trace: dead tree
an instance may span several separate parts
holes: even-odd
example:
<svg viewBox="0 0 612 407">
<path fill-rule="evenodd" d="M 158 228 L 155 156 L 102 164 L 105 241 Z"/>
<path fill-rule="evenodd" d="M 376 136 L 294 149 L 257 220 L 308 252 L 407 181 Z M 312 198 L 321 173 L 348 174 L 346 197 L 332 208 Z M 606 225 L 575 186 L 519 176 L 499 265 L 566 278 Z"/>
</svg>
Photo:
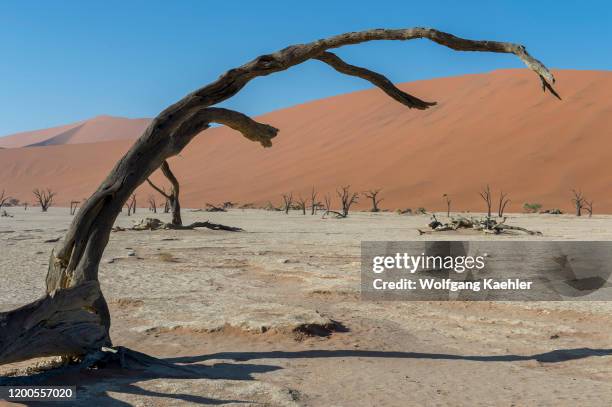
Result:
<svg viewBox="0 0 612 407">
<path fill-rule="evenodd" d="M 445 201 L 447 208 L 447 217 L 450 217 L 451 204 L 451 200 L 449 196 L 450 195 L 444 194 L 443 197 L 445 200 Z"/>
<path fill-rule="evenodd" d="M 162 230 L 192 230 L 200 228 L 206 228 L 214 230 L 219 230 L 235 232 L 245 231 L 242 228 L 229 226 L 221 224 L 217 224 L 206 221 L 202 222 L 200 221 L 187 225 L 175 225 L 171 223 L 165 223 L 158 219 L 154 218 L 146 218 L 128 229 L 116 226 L 111 231 L 118 232 L 129 230 L 141 231 Z"/>
<path fill-rule="evenodd" d="M 590 201 L 585 200 L 585 208 L 589 215 L 589 218 L 592 217 L 593 213 L 593 202 L 592 200 Z"/>
<path fill-rule="evenodd" d="M 581 191 L 576 191 L 575 189 L 571 189 L 574 196 L 572 199 L 572 201 L 575 207 L 576 211 L 576 216 L 581 216 L 581 212 L 585 205 L 585 199 Z"/>
<path fill-rule="evenodd" d="M 291 209 L 293 201 L 293 194 L 291 193 L 287 194 L 283 194 L 282 196 L 283 202 L 283 211 L 286 213 L 284 214 L 288 214 L 290 209 Z"/>
<path fill-rule="evenodd" d="M 310 199 L 311 207 L 310 205 L 311 211 L 311 215 L 315 215 L 318 208 L 319 208 L 319 204 L 316 199 L 317 197 L 317 191 L 316 193 L 315 188 L 313 185 L 311 192 Z"/>
<path fill-rule="evenodd" d="M 480 192 L 480 195 L 485 202 L 487 207 L 487 218 L 490 219 L 491 217 L 492 197 L 491 191 L 489 186 L 488 184 L 484 190 Z"/>
<path fill-rule="evenodd" d="M 10 198 L 10 197 L 5 195 L 5 190 L 2 190 L 1 194 L 0 192 L 0 210 L 4 205 Z"/>
<path fill-rule="evenodd" d="M 490 218 L 477 218 L 460 216 L 456 218 L 451 218 L 449 222 L 445 223 L 439 222 L 434 213 L 432 216 L 432 220 L 428 225 L 432 230 L 425 230 L 417 229 L 417 231 L 420 235 L 437 232 L 454 231 L 461 229 L 470 229 L 480 231 L 489 234 L 499 234 L 504 233 L 508 230 L 515 231 L 520 231 L 528 234 L 541 236 L 543 234 L 539 231 L 529 230 L 521 227 L 508 225 L 505 223 L 507 218 L 505 217 L 499 222 Z"/>
<path fill-rule="evenodd" d="M 48 208 L 52 206 L 54 196 L 57 194 L 50 189 L 42 190 L 36 188 L 33 193 L 43 212 L 47 212 Z"/>
<path fill-rule="evenodd" d="M 260 56 L 242 66 L 229 70 L 211 83 L 191 93 L 159 114 L 114 167 L 98 188 L 76 214 L 64 238 L 51 253 L 46 280 L 46 294 L 40 299 L 14 310 L 0 313 L 0 364 L 45 356 L 62 355 L 65 359 L 85 355 L 79 368 L 89 367 L 93 363 L 111 357 L 124 363 L 137 363 L 147 357 L 135 352 L 125 355 L 126 350 L 107 350 L 112 344 L 109 333 L 110 313 L 98 281 L 98 268 L 114 223 L 122 207 L 138 187 L 169 158 L 180 153 L 196 135 L 200 134 L 214 123 L 226 125 L 240 132 L 248 139 L 269 147 L 278 130 L 271 126 L 259 123 L 245 115 L 228 109 L 215 106 L 234 96 L 253 79 L 279 72 L 313 59 L 326 63 L 341 73 L 366 79 L 397 101 L 411 108 L 425 109 L 435 104 L 416 98 L 395 87 L 390 80 L 375 72 L 346 63 L 328 50 L 376 40 L 400 40 L 427 39 L 459 51 L 480 51 L 515 54 L 540 77 L 543 87 L 558 96 L 553 88 L 554 78 L 545 66 L 527 53 L 525 47 L 516 44 L 493 41 L 473 41 L 428 28 L 380 29 L 342 34 L 308 43 L 290 46 L 274 53 Z"/>
<path fill-rule="evenodd" d="M 164 205 L 163 212 L 165 213 L 169 213 L 171 208 L 170 201 L 166 196 L 164 196 L 165 200 L 164 201 Z M 165 189 L 163 188 L 161 189 L 165 191 Z"/>
<path fill-rule="evenodd" d="M 73 215 L 75 214 L 77 209 L 78 209 L 78 203 L 79 205 L 80 201 L 71 201 L 70 204 L 70 214 Z"/>
<path fill-rule="evenodd" d="M 155 197 L 153 195 L 149 195 L 148 200 L 149 206 L 149 210 L 154 213 L 157 213 L 157 205 Z"/>
<path fill-rule="evenodd" d="M 370 191 L 364 193 L 364 197 L 371 199 L 372 203 L 371 213 L 372 212 L 379 212 L 380 210 L 378 206 L 379 204 L 383 199 L 378 199 L 377 197 L 381 190 L 382 189 L 378 189 L 374 190 L 368 190 Z"/>
<path fill-rule="evenodd" d="M 146 179 L 149 185 L 166 198 L 168 206 L 172 213 L 172 224 L 176 226 L 182 226 L 181 208 L 179 198 L 180 186 L 178 180 L 170 169 L 168 162 L 164 160 L 161 166 L 162 172 L 171 184 L 171 190 L 169 194 L 165 192 L 165 188 L 160 188 L 151 182 L 149 178 Z"/>
<path fill-rule="evenodd" d="M 329 211 L 327 212 L 335 213 L 338 217 L 345 218 L 349 215 L 350 208 L 354 203 L 358 202 L 358 198 L 359 194 L 355 192 L 356 193 L 350 193 L 350 185 L 349 185 L 338 188 L 336 192 L 341 202 L 341 212 Z"/>
<path fill-rule="evenodd" d="M 302 198 L 301 194 L 297 200 L 297 205 L 300 210 L 301 210 L 303 215 L 306 215 L 306 205 L 307 207 L 306 201 L 307 203 L 306 199 Z"/>
<path fill-rule="evenodd" d="M 506 194 L 502 191 L 500 191 L 500 197 L 498 203 L 498 217 L 502 219 L 506 206 L 510 203 L 510 199 L 507 198 L 507 194 Z"/>
<path fill-rule="evenodd" d="M 330 213 L 331 209 L 331 196 L 328 194 L 326 194 L 324 198 L 324 209 L 325 211 L 323 216 L 325 217 L 326 216 Z"/>
<path fill-rule="evenodd" d="M 132 194 L 129 201 L 126 202 L 125 205 L 127 208 L 127 216 L 131 216 L 131 214 L 135 212 L 136 202 L 137 204 L 136 195 L 137 194 Z"/>
</svg>

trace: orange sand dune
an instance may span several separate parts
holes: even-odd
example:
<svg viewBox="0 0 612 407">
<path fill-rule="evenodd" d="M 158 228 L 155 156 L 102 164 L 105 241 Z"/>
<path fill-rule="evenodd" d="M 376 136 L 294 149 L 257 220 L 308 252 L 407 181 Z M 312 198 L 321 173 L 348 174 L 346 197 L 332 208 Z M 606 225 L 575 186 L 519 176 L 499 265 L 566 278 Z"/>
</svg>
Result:
<svg viewBox="0 0 612 407">
<path fill-rule="evenodd" d="M 41 146 L 71 144 L 88 143 L 122 139 L 133 139 L 143 132 L 150 121 L 149 119 L 131 119 L 108 116 L 98 116 L 91 119 L 53 128 L 20 133 L 4 137 L 0 137 L 0 147 L 9 148 L 14 148 L 30 146 Z"/>
<path fill-rule="evenodd" d="M 454 210 L 483 211 L 483 204 L 477 192 L 488 182 L 497 194 L 501 188 L 510 195 L 510 211 L 520 211 L 524 202 L 539 202 L 546 208 L 558 207 L 570 211 L 571 188 L 581 189 L 594 203 L 595 212 L 612 212 L 612 103 L 612 73 L 604 71 L 556 71 L 557 82 L 562 101 L 542 92 L 537 77 L 525 70 L 505 70 L 490 73 L 429 80 L 403 84 L 401 88 L 427 100 L 436 100 L 438 105 L 426 111 L 409 110 L 375 89 L 333 97 L 269 113 L 258 118 L 281 129 L 272 149 L 264 149 L 225 127 L 208 130 L 192 142 L 181 155 L 171 160 L 171 165 L 182 182 L 183 206 L 200 208 L 207 202 L 233 201 L 263 203 L 269 200 L 278 203 L 283 192 L 307 196 L 313 184 L 322 193 L 333 193 L 338 185 L 349 184 L 357 191 L 382 187 L 383 208 L 391 209 L 422 206 L 436 211 L 445 208 L 441 195 L 450 194 Z M 31 201 L 31 188 L 48 186 L 58 191 L 58 204 L 82 198 L 92 192 L 131 142 L 123 140 L 91 144 L 77 144 L 0 150 L 0 186 L 13 196 Z M 142 206 L 151 190 L 144 187 L 138 194 Z M 368 204 L 364 198 L 358 207 L 367 208 Z"/>
</svg>

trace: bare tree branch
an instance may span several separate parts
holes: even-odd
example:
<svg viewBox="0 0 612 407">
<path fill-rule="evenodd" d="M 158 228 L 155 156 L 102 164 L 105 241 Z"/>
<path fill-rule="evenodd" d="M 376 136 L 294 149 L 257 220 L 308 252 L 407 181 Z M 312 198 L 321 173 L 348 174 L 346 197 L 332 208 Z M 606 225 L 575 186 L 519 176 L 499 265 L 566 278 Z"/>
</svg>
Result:
<svg viewBox="0 0 612 407">
<path fill-rule="evenodd" d="M 369 81 L 374 85 L 378 87 L 389 96 L 395 100 L 410 108 L 415 108 L 424 110 L 431 106 L 436 105 L 436 102 L 427 102 L 406 93 L 397 88 L 391 81 L 381 74 L 359 67 L 348 64 L 341 59 L 336 55 L 330 52 L 325 52 L 315 58 L 328 64 L 341 73 L 362 78 Z"/>
<path fill-rule="evenodd" d="M 171 195 L 166 193 L 165 190 L 166 189 L 161 188 L 156 185 L 148 178 L 146 180 L 147 182 L 150 186 L 164 197 L 167 199 L 171 199 Z"/>
</svg>

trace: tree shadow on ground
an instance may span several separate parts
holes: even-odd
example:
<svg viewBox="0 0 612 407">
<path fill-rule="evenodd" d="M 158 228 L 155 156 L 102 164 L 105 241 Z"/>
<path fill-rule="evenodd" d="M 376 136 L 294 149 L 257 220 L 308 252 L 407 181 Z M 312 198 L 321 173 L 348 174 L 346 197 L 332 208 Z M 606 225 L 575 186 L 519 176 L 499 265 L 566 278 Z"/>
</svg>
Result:
<svg viewBox="0 0 612 407">
<path fill-rule="evenodd" d="M 258 352 L 224 352 L 208 355 L 172 358 L 165 360 L 171 363 L 194 363 L 208 360 L 221 359 L 240 361 L 245 361 L 261 359 L 287 359 L 310 358 L 347 358 L 351 357 L 372 358 L 423 359 L 442 360 L 458 360 L 482 362 L 513 362 L 533 360 L 544 363 L 555 363 L 591 357 L 612 355 L 612 349 L 572 348 L 574 349 L 560 349 L 532 355 L 488 355 L 483 356 L 473 355 L 460 355 L 437 353 L 404 352 L 392 351 L 350 350 L 311 350 L 290 352 L 280 351 Z"/>
<path fill-rule="evenodd" d="M 199 364 L 185 364 L 170 362 L 127 349 L 126 358 L 136 355 L 138 359 L 136 368 L 123 368 L 117 364 L 111 363 L 92 369 L 83 369 L 76 364 L 39 372 L 31 375 L 10 377 L 0 377 L 0 386 L 65 386 L 69 384 L 77 386 L 77 402 L 53 402 L 58 406 L 67 405 L 123 406 L 131 406 L 131 404 L 114 398 L 110 393 L 126 394 L 139 396 L 172 399 L 187 403 L 207 405 L 218 405 L 230 403 L 253 403 L 249 400 L 215 399 L 194 394 L 180 393 L 164 393 L 140 387 L 137 383 L 160 379 L 192 380 L 197 379 L 224 380 L 254 380 L 253 374 L 267 373 L 281 369 L 279 366 L 256 364 L 215 363 L 207 365 Z M 29 406 L 42 406 L 44 402 L 21 402 Z M 130 362 L 131 367 L 136 365 Z"/>
<path fill-rule="evenodd" d="M 251 400 L 234 400 L 214 399 L 192 394 L 158 392 L 141 388 L 135 383 L 158 379 L 167 379 L 254 380 L 253 374 L 267 373 L 283 369 L 279 366 L 263 364 L 221 363 L 206 365 L 197 363 L 213 360 L 232 360 L 241 362 L 264 359 L 338 358 L 422 359 L 441 360 L 457 360 L 479 362 L 516 362 L 533 360 L 543 363 L 556 363 L 592 357 L 612 356 L 612 349 L 572 348 L 574 349 L 559 349 L 548 352 L 530 355 L 460 355 L 435 353 L 359 350 L 315 350 L 293 351 L 237 352 L 223 352 L 205 355 L 158 359 L 129 350 L 130 354 L 139 355 L 139 363 L 146 360 L 141 369 L 123 369 L 119 366 L 105 366 L 101 368 L 84 370 L 72 367 L 59 368 L 27 376 L 11 377 L 0 377 L 0 386 L 51 385 L 64 385 L 68 383 L 74 383 L 83 388 L 96 387 L 100 391 L 89 391 L 85 400 L 81 399 L 83 405 L 90 404 L 98 406 L 128 406 L 131 404 L 113 398 L 108 392 L 121 393 L 149 397 L 169 398 L 194 404 L 215 405 L 230 403 L 251 403 Z M 32 402 L 25 404 L 33 406 L 41 404 Z"/>
</svg>

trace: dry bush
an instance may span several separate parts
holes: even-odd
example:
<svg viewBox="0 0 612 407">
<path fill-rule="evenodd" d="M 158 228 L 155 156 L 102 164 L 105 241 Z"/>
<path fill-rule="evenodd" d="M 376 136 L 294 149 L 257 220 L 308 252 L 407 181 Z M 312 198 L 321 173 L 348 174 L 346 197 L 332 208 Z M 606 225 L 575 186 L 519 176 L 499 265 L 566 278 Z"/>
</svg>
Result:
<svg viewBox="0 0 612 407">
<path fill-rule="evenodd" d="M 538 203 L 524 203 L 523 208 L 526 213 L 539 213 L 539 212 L 542 207 L 542 205 Z"/>
<path fill-rule="evenodd" d="M 157 254 L 158 258 L 163 262 L 167 262 L 174 263 L 178 262 L 178 259 L 171 254 L 172 253 L 165 252 L 161 252 Z"/>
</svg>

